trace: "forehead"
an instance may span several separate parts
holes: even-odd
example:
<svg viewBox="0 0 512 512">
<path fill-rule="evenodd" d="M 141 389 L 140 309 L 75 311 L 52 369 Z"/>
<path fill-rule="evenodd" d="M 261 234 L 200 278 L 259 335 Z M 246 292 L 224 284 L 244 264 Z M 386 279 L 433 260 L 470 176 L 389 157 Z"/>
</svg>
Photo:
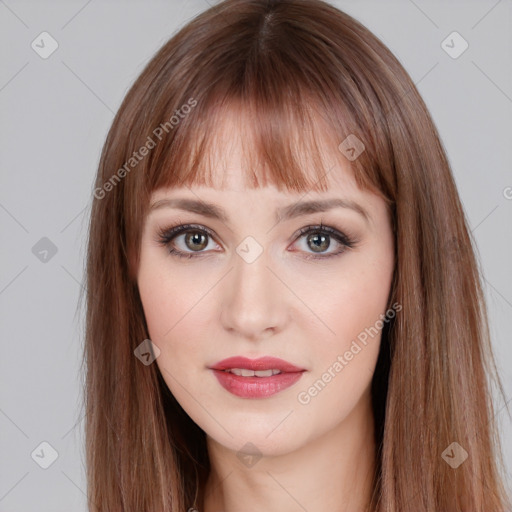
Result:
<svg viewBox="0 0 512 512">
<path fill-rule="evenodd" d="M 308 122 L 303 126 L 291 119 L 277 116 L 271 120 L 267 117 L 263 126 L 248 109 L 235 104 L 225 108 L 208 112 L 208 131 L 206 143 L 192 172 L 196 179 L 187 182 L 186 187 L 221 194 L 225 192 L 243 192 L 250 195 L 254 188 L 256 194 L 264 188 L 267 197 L 292 196 L 317 193 L 325 196 L 325 187 L 319 182 L 324 181 L 327 186 L 327 191 L 358 190 L 350 162 L 339 149 L 339 140 L 334 131 L 323 118 L 308 107 L 310 115 Z M 279 165 L 289 160 L 298 165 L 298 171 L 310 184 L 306 190 L 298 192 L 287 186 L 290 181 L 289 176 L 282 180 Z M 279 157 L 284 157 L 278 164 L 269 150 L 279 152 Z M 153 196 L 161 195 L 160 191 L 155 190 Z M 290 173 L 291 165 L 283 171 Z M 208 188 L 201 185 L 208 182 Z"/>
<path fill-rule="evenodd" d="M 194 183 L 184 186 L 162 187 L 152 192 L 151 197 L 152 204 L 163 199 L 178 197 L 187 197 L 223 203 L 238 203 L 262 201 L 272 203 L 277 206 L 282 203 L 287 204 L 291 201 L 305 200 L 309 201 L 340 197 L 362 198 L 367 192 L 359 188 L 350 169 L 345 168 L 336 163 L 332 164 L 326 171 L 327 187 L 323 190 L 312 187 L 304 192 L 298 192 L 271 182 L 257 187 L 249 186 L 247 182 L 247 172 L 241 168 L 241 163 L 238 159 L 234 159 L 225 166 L 219 165 L 213 168 L 213 178 L 215 182 L 212 186 Z"/>
</svg>

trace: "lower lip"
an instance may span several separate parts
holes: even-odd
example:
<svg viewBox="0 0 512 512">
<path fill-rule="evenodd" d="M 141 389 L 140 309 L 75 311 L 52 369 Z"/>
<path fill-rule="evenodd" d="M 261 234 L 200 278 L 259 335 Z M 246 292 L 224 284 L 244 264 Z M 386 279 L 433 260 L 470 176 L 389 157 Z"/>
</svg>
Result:
<svg viewBox="0 0 512 512">
<path fill-rule="evenodd" d="M 283 373 L 267 377 L 242 377 L 229 372 L 218 370 L 213 370 L 213 372 L 222 386 L 228 391 L 237 396 L 244 398 L 265 398 L 273 395 L 291 386 L 301 378 L 303 372 Z"/>
</svg>

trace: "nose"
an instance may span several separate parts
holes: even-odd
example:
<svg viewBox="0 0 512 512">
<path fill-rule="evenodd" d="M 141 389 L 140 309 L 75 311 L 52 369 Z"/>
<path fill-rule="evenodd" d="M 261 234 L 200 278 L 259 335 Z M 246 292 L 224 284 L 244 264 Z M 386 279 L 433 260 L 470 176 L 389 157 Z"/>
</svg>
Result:
<svg viewBox="0 0 512 512">
<path fill-rule="evenodd" d="M 255 341 L 266 338 L 283 330 L 288 320 L 287 296 L 285 286 L 270 267 L 265 250 L 256 260 L 249 263 L 237 254 L 234 255 L 234 268 L 228 275 L 224 284 L 224 294 L 222 298 L 220 319 L 224 328 L 236 337 Z"/>
</svg>

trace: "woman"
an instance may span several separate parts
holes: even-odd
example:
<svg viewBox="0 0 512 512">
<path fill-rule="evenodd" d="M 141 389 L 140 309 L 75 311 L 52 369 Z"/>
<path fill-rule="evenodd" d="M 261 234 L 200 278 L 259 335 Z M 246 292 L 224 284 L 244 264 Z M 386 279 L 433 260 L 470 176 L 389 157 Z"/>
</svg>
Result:
<svg viewBox="0 0 512 512">
<path fill-rule="evenodd" d="M 472 241 L 444 150 L 431 118 L 409 75 L 385 46 L 356 20 L 320 0 L 226 0 L 199 15 L 162 47 L 130 89 L 112 125 L 102 153 L 95 186 L 88 254 L 86 361 L 86 442 L 90 510 L 163 511 L 313 510 L 368 511 L 503 511 L 510 505 L 500 476 L 500 446 L 493 419 L 490 376 L 499 385 L 489 341 L 485 307 Z"/>
</svg>

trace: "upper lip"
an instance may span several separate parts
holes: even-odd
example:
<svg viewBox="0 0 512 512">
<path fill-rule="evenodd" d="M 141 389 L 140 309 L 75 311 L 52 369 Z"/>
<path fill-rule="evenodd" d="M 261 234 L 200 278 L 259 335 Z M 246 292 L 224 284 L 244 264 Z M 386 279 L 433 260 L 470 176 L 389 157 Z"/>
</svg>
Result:
<svg viewBox="0 0 512 512">
<path fill-rule="evenodd" d="M 281 359 L 269 356 L 266 356 L 255 359 L 250 359 L 240 356 L 235 356 L 220 361 L 209 368 L 219 370 L 224 370 L 236 368 L 243 369 L 247 369 L 255 371 L 261 370 L 276 369 L 284 373 L 300 372 L 305 370 Z"/>
</svg>

